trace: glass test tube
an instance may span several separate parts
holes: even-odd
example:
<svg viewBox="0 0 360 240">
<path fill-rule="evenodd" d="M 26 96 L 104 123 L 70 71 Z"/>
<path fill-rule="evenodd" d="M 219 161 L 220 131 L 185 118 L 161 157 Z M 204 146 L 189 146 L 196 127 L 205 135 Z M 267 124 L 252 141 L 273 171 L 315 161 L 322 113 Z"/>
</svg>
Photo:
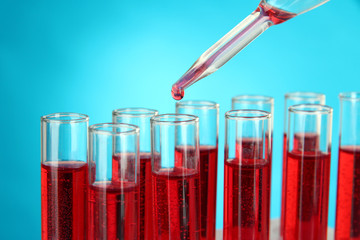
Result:
<svg viewBox="0 0 360 240">
<path fill-rule="evenodd" d="M 280 235 L 283 236 L 283 231 L 284 223 L 281 221 L 285 219 L 283 216 L 284 212 L 283 201 L 284 203 L 284 193 L 285 193 L 284 189 L 285 185 L 284 180 L 286 165 L 287 142 L 288 119 L 288 110 L 290 106 L 301 104 L 320 104 L 324 105 L 325 103 L 325 98 L 326 98 L 324 94 L 311 92 L 291 92 L 293 93 L 289 93 L 285 94 L 284 123 L 283 146 L 283 151 L 282 184 L 282 195 L 281 220 Z"/>
<path fill-rule="evenodd" d="M 49 239 L 67 240 L 72 239 L 86 239 L 86 191 L 88 182 L 87 155 L 87 136 L 89 116 L 76 113 L 55 113 L 41 117 L 41 202 L 42 240 Z"/>
<path fill-rule="evenodd" d="M 223 239 L 227 240 L 234 239 L 269 239 L 270 203 L 270 167 L 271 140 L 270 136 L 271 128 L 271 114 L 267 112 L 259 110 L 233 110 L 226 113 L 225 161 L 224 192 L 224 226 Z"/>
<path fill-rule="evenodd" d="M 287 156 L 284 179 L 284 196 L 283 203 L 284 213 L 282 222 L 284 223 L 283 234 L 283 239 L 287 240 L 298 239 L 319 240 L 327 238 L 327 226 L 329 187 L 331 144 L 332 114 L 332 108 L 323 105 L 313 104 L 292 105 L 289 109 L 289 123 L 287 145 Z"/>
<path fill-rule="evenodd" d="M 182 101 L 176 103 L 176 113 L 181 114 L 189 114 L 199 116 L 199 131 L 200 153 L 200 192 L 201 204 L 200 208 L 201 214 L 201 239 L 206 240 L 215 240 L 216 205 L 217 170 L 218 156 L 218 134 L 219 112 L 219 106 L 217 103 L 209 101 Z"/>
<path fill-rule="evenodd" d="M 151 119 L 152 139 L 152 172 L 154 219 L 154 237 L 158 240 L 180 239 L 195 240 L 200 239 L 200 187 L 199 154 L 198 117 L 192 115 L 176 114 L 164 114 L 156 116 Z"/>
<path fill-rule="evenodd" d="M 139 128 L 134 125 L 119 123 L 105 123 L 101 124 L 96 124 L 89 127 L 90 148 L 89 155 L 89 174 L 90 184 L 88 198 L 89 203 L 88 212 L 88 240 L 116 239 L 123 240 L 135 240 L 139 239 L 140 224 L 139 210 L 140 200 L 139 193 L 140 189 L 139 140 Z"/>
<path fill-rule="evenodd" d="M 337 198 L 336 220 L 335 235 L 335 239 L 349 239 L 351 240 L 360 239 L 360 117 L 360 93 L 354 92 L 340 93 L 340 105 L 341 109 L 340 116 L 340 131 L 339 154 Z"/>
<path fill-rule="evenodd" d="M 140 197 L 140 240 L 145 240 L 143 239 L 149 240 L 153 239 L 152 222 L 152 195 L 151 172 L 151 137 L 150 118 L 158 114 L 158 111 L 156 110 L 144 108 L 124 108 L 122 109 L 117 109 L 112 112 L 113 122 L 116 123 L 126 123 L 135 125 L 140 128 Z"/>
</svg>

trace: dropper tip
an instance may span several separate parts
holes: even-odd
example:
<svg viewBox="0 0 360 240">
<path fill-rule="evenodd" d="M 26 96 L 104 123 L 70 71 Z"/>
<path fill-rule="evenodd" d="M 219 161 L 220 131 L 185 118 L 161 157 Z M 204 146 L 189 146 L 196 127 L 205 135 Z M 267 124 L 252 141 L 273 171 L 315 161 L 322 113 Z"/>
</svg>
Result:
<svg viewBox="0 0 360 240">
<path fill-rule="evenodd" d="M 179 88 L 175 85 L 174 84 L 171 91 L 172 97 L 176 100 L 181 100 L 184 96 L 184 90 L 181 88 Z"/>
</svg>

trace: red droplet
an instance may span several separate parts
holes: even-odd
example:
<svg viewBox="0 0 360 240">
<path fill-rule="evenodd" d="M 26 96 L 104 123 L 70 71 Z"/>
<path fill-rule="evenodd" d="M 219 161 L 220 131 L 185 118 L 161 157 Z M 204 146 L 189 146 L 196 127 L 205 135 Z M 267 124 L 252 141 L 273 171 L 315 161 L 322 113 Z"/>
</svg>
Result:
<svg viewBox="0 0 360 240">
<path fill-rule="evenodd" d="M 184 90 L 180 89 L 176 86 L 173 86 L 172 89 L 171 93 L 173 98 L 176 100 L 181 100 L 184 96 Z"/>
</svg>

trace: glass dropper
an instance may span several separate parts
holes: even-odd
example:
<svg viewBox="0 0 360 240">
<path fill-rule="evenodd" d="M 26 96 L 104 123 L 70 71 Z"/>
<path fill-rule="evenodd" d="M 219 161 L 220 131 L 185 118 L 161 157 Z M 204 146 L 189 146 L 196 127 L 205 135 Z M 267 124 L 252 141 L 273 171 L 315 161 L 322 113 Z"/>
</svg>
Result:
<svg viewBox="0 0 360 240">
<path fill-rule="evenodd" d="M 329 0 L 262 0 L 256 10 L 247 17 L 200 56 L 197 60 L 190 68 L 172 87 L 172 95 L 175 100 L 179 100 L 183 98 L 184 94 L 184 90 L 199 80 L 215 72 L 234 56 L 271 26 L 282 23 L 298 15 L 315 8 L 327 2 Z"/>
</svg>

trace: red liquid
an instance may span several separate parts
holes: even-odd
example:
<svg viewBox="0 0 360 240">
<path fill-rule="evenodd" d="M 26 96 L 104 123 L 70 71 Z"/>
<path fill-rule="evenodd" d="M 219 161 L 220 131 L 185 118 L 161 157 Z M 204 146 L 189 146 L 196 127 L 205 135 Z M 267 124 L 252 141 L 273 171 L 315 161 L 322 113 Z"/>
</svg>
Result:
<svg viewBox="0 0 360 240">
<path fill-rule="evenodd" d="M 337 205 L 336 218 L 335 239 L 339 240 L 342 239 L 360 240 L 360 147 L 356 146 L 347 146 L 339 149 L 339 157 L 338 180 Z"/>
<path fill-rule="evenodd" d="M 124 181 L 131 182 L 135 182 L 136 177 L 135 172 L 135 162 L 136 162 L 135 158 L 135 154 L 129 153 L 130 154 L 125 154 L 113 155 L 112 162 L 112 177 L 111 181 L 114 182 L 120 182 Z"/>
<path fill-rule="evenodd" d="M 201 212 L 201 239 L 206 240 L 215 240 L 215 232 L 216 210 L 216 197 L 217 175 L 217 169 L 218 151 L 217 147 L 204 145 L 200 147 L 200 190 L 201 206 L 200 204 Z M 184 159 L 183 152 L 185 151 L 184 148 L 177 147 L 175 152 L 177 160 Z M 193 148 L 187 148 L 187 156 L 193 156 L 195 153 Z M 182 166 L 183 164 L 177 161 L 177 166 Z"/>
<path fill-rule="evenodd" d="M 330 154 L 321 153 L 313 150 L 318 149 L 319 139 L 317 135 L 311 134 L 299 135 L 295 135 L 293 152 L 287 152 L 287 157 L 285 173 L 285 192 L 283 200 L 283 239 L 287 240 L 291 239 L 312 239 L 317 240 L 326 239 L 327 235 L 327 220 L 329 189 L 330 161 Z"/>
<path fill-rule="evenodd" d="M 283 236 L 284 222 L 284 212 L 285 190 L 285 183 L 286 163 L 287 145 L 287 136 L 284 132 L 283 143 L 283 156 L 282 175 L 282 191 L 281 204 L 282 202 L 281 209 L 281 217 L 280 230 L 280 234 L 281 238 Z"/>
<path fill-rule="evenodd" d="M 140 153 L 140 239 L 144 239 L 149 240 L 153 239 L 152 232 L 152 217 L 153 213 L 152 204 L 152 195 L 151 172 L 151 153 Z M 120 168 L 120 156 L 114 154 L 113 159 L 113 165 L 112 180 L 115 181 L 121 177 L 121 173 L 119 172 Z M 134 155 L 129 155 L 129 156 L 134 158 Z M 128 164 L 129 164 L 129 160 L 125 160 Z M 130 169 L 134 168 L 131 164 Z M 130 162 L 134 162 L 134 160 L 130 161 Z M 129 170 L 129 172 L 133 170 Z"/>
<path fill-rule="evenodd" d="M 317 151 L 318 148 L 319 150 L 319 137 L 317 134 L 311 133 L 295 133 L 294 136 L 293 147 L 293 151 L 298 152 L 313 152 Z M 284 215 L 285 208 L 284 204 L 285 200 L 285 182 L 287 158 L 287 138 L 286 134 L 284 134 L 283 145 L 283 170 L 282 197 L 281 219 L 280 235 L 283 236 L 285 216 Z"/>
<path fill-rule="evenodd" d="M 242 161 L 246 161 L 249 159 L 262 159 L 263 157 L 263 148 L 262 140 L 253 138 L 244 138 L 246 139 L 239 140 L 237 141 L 236 146 L 236 159 L 240 159 Z"/>
<path fill-rule="evenodd" d="M 184 96 L 184 90 L 181 89 L 181 91 L 175 84 L 172 88 L 171 92 L 173 99 L 177 100 L 181 100 Z"/>
<path fill-rule="evenodd" d="M 85 227 L 86 219 L 86 197 L 88 178 L 88 174 L 87 163 L 80 161 L 60 161 L 58 162 L 46 162 L 41 164 L 41 190 L 42 212 L 42 239 L 58 239 L 56 240 L 86 239 L 86 231 Z"/>
<path fill-rule="evenodd" d="M 200 206 L 199 175 L 195 170 L 176 167 L 172 169 L 163 169 L 156 173 L 152 172 L 152 177 L 154 204 L 154 218 L 156 221 L 154 224 L 154 234 L 158 240 L 196 240 L 200 238 Z"/>
<path fill-rule="evenodd" d="M 304 134 L 298 133 L 294 135 L 293 147 L 293 151 L 300 152 L 314 152 L 318 151 L 320 143 L 319 137 L 317 134 L 311 133 L 306 133 Z"/>
<path fill-rule="evenodd" d="M 274 7 L 262 1 L 259 6 L 260 7 L 256 10 L 258 11 L 260 10 L 259 8 L 262 8 L 265 13 L 265 15 L 269 16 L 270 20 L 275 24 L 279 24 L 284 22 L 296 16 L 296 14 L 294 13 L 288 12 L 284 10 Z"/>
<path fill-rule="evenodd" d="M 207 146 L 200 146 L 200 183 L 201 212 L 201 240 L 215 240 L 215 232 L 216 210 L 216 199 L 217 177 L 217 169 L 218 155 L 218 151 L 217 147 Z"/>
<path fill-rule="evenodd" d="M 150 240 L 153 239 L 153 217 L 152 194 L 152 184 L 151 154 L 140 154 L 140 239 Z"/>
<path fill-rule="evenodd" d="M 225 240 L 236 239 L 269 239 L 270 201 L 270 161 L 258 157 L 262 156 L 263 147 L 260 141 L 253 139 L 247 139 L 237 142 L 237 156 L 241 156 L 241 158 L 229 159 L 225 159 L 225 177 L 224 200 L 224 231 L 223 236 Z"/>
<path fill-rule="evenodd" d="M 89 206 L 88 239 L 91 240 L 134 240 L 139 239 L 140 226 L 139 221 L 139 185 L 129 182 L 117 182 L 115 183 L 107 182 L 102 183 L 90 186 L 89 202 Z"/>
</svg>

